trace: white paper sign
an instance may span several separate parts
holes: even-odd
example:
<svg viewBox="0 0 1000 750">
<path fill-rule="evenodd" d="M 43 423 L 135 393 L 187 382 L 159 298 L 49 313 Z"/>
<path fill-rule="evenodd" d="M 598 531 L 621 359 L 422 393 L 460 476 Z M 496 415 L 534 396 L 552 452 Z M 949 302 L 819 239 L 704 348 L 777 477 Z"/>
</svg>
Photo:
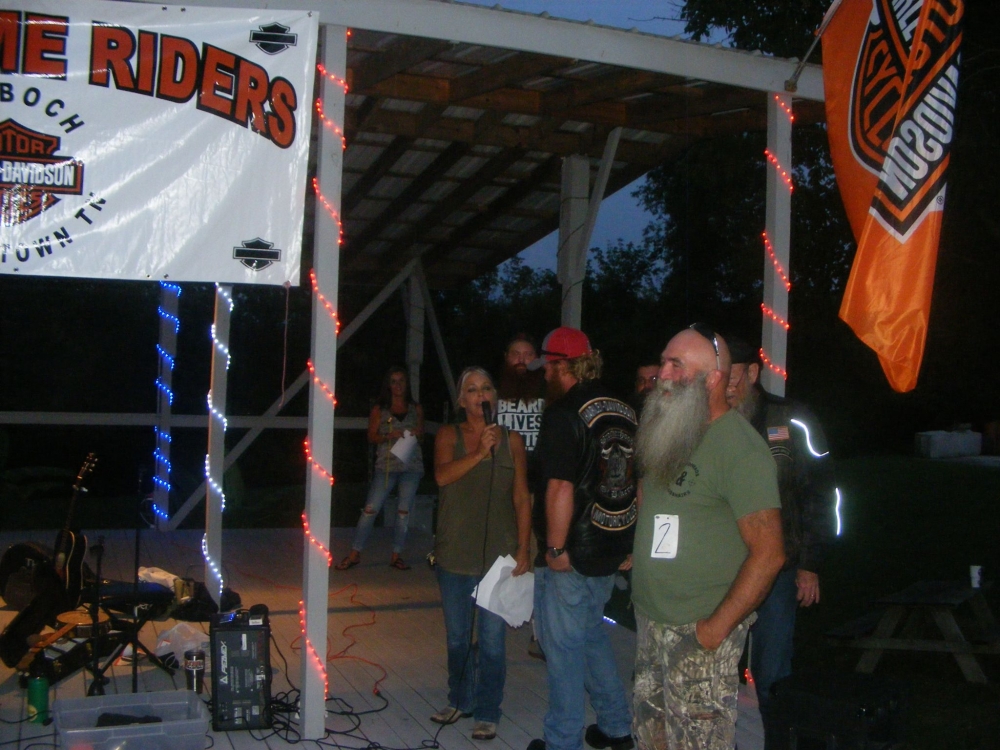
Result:
<svg viewBox="0 0 1000 750">
<path fill-rule="evenodd" d="M 410 459 L 413 455 L 418 443 L 417 437 L 408 430 L 405 430 L 403 437 L 396 441 L 394 445 L 390 448 L 390 453 L 396 457 L 401 462 L 405 464 L 409 462 Z"/>
<path fill-rule="evenodd" d="M 298 283 L 319 18 L 307 11 L 184 7 L 94 0 L 0 0 L 0 273 L 101 278 L 269 284 Z"/>
<path fill-rule="evenodd" d="M 679 516 L 672 514 L 655 514 L 654 521 L 653 540 L 651 554 L 652 558 L 671 559 L 676 558 L 679 536 Z"/>
</svg>

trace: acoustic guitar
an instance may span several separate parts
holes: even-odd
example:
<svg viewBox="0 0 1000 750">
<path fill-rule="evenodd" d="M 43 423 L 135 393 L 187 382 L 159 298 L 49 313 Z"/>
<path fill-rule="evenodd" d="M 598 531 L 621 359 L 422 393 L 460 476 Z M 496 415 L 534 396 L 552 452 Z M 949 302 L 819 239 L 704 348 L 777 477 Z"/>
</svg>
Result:
<svg viewBox="0 0 1000 750">
<path fill-rule="evenodd" d="M 87 540 L 85 536 L 73 530 L 73 517 L 78 496 L 87 490 L 83 487 L 84 480 L 93 469 L 97 461 L 96 455 L 92 452 L 87 455 L 75 481 L 64 528 L 58 534 L 56 539 L 53 566 L 64 586 L 66 609 L 73 609 L 80 605 L 84 560 L 87 550 Z"/>
</svg>

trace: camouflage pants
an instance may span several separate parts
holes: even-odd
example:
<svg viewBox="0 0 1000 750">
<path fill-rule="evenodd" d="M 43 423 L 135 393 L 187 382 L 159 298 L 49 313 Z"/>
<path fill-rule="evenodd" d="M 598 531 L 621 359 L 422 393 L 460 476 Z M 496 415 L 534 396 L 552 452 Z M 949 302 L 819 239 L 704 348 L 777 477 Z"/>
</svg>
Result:
<svg viewBox="0 0 1000 750">
<path fill-rule="evenodd" d="M 695 624 L 672 627 L 655 623 L 637 612 L 637 641 L 634 698 L 634 733 L 640 750 L 720 750 L 734 747 L 737 708 L 738 666 L 749 626 L 756 617 L 752 614 L 737 627 L 714 652 L 701 647 L 695 636 Z"/>
</svg>

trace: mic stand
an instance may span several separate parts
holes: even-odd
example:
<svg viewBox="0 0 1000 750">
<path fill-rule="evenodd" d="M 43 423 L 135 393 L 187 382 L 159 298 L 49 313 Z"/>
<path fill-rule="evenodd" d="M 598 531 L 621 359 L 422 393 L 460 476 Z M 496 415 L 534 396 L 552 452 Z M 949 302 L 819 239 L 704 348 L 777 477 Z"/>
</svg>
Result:
<svg viewBox="0 0 1000 750">
<path fill-rule="evenodd" d="M 96 574 L 93 599 L 89 608 L 91 617 L 92 663 L 89 668 L 94 678 L 87 695 L 105 695 L 104 686 L 109 680 L 103 673 L 100 668 L 101 643 L 102 637 L 99 620 L 103 556 L 104 552 L 104 536 L 98 536 L 97 543 L 91 547 L 91 553 L 95 560 Z"/>
</svg>

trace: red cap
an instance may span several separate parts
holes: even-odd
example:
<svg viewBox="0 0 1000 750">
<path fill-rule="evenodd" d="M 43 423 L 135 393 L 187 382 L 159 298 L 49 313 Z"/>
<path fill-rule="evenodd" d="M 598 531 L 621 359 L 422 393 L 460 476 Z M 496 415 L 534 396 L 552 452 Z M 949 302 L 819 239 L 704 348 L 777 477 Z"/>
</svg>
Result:
<svg viewBox="0 0 1000 750">
<path fill-rule="evenodd" d="M 531 362 L 528 366 L 528 370 L 538 370 L 547 362 L 572 359 L 591 353 L 592 349 L 588 338 L 583 332 L 577 329 L 565 326 L 553 330 L 544 339 L 540 352 L 541 356 Z"/>
</svg>

